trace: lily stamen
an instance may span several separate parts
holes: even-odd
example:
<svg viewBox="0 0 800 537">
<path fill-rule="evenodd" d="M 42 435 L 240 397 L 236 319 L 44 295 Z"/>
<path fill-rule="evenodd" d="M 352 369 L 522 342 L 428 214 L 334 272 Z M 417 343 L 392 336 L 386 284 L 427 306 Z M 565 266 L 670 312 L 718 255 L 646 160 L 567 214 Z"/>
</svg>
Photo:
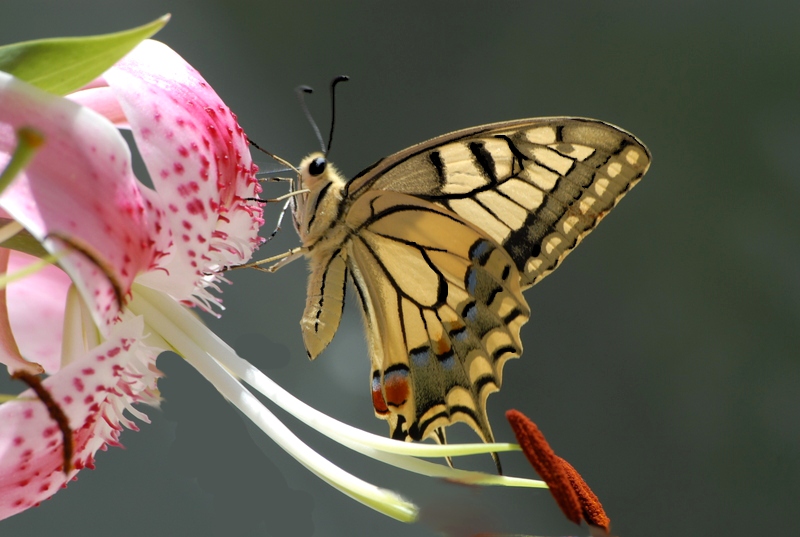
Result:
<svg viewBox="0 0 800 537">
<path fill-rule="evenodd" d="M 546 482 L 556 502 L 569 520 L 579 525 L 582 518 L 591 526 L 598 528 L 608 535 L 610 527 L 610 521 L 598 499 L 578 473 L 567 461 L 556 455 L 537 426 L 523 414 L 516 410 L 508 410 L 506 416 L 524 453 L 535 470 Z"/>
</svg>

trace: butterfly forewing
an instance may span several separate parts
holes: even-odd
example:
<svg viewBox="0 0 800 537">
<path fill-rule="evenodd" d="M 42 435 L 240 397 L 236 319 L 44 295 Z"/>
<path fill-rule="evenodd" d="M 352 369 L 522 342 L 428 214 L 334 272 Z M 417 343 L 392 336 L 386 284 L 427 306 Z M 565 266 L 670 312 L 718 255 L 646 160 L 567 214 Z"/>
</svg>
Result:
<svg viewBox="0 0 800 537">
<path fill-rule="evenodd" d="M 493 124 L 452 133 L 417 145 L 380 161 L 347 183 L 333 172 L 309 179 L 304 165 L 302 185 L 310 190 L 302 210 L 294 213 L 311 268 L 307 305 L 302 324 L 309 355 L 315 357 L 328 344 L 340 320 L 346 274 L 350 273 L 364 316 L 372 364 L 371 387 L 376 415 L 389 421 L 392 436 L 401 439 L 444 438 L 443 427 L 459 421 L 467 423 L 487 442 L 493 438 L 486 414 L 486 397 L 501 387 L 504 362 L 521 354 L 520 329 L 531 314 L 521 292 L 554 270 L 561 261 L 643 175 L 651 162 L 647 149 L 632 135 L 600 121 L 576 118 L 543 118 Z"/>
<path fill-rule="evenodd" d="M 350 196 L 357 196 L 368 188 L 404 192 L 441 205 L 481 228 L 506 249 L 522 275 L 523 288 L 532 285 L 551 272 L 645 173 L 650 163 L 650 153 L 635 137 L 615 127 L 600 121 L 576 118 L 539 118 L 484 126 L 453 133 L 413 147 L 377 163 L 349 184 L 347 190 Z"/>
</svg>

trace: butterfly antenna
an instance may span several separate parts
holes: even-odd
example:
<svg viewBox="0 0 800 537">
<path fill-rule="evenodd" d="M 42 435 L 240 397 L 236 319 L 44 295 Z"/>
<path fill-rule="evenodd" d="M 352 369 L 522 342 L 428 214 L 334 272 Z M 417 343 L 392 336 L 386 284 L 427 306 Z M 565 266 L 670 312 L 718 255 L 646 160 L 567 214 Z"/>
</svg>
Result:
<svg viewBox="0 0 800 537">
<path fill-rule="evenodd" d="M 311 125 L 320 144 L 321 151 L 326 154 L 326 148 L 319 129 L 311 114 L 309 109 L 306 104 L 304 97 L 304 94 L 309 94 L 313 93 L 313 89 L 311 87 L 302 85 L 304 86 L 298 86 L 295 90 L 303 110 L 307 119 Z"/>
<path fill-rule="evenodd" d="M 336 110 L 335 103 L 335 88 L 338 83 L 350 80 L 348 75 L 339 75 L 332 80 L 330 84 L 331 104 L 331 113 L 332 113 L 330 130 L 328 143 L 325 153 L 326 157 L 330 151 L 334 129 L 335 123 L 335 114 Z"/>
<path fill-rule="evenodd" d="M 249 138 L 247 138 L 249 144 L 258 150 L 264 153 L 273 159 L 282 164 L 288 168 L 288 170 L 292 170 L 299 175 L 299 172 L 296 167 L 284 159 L 264 149 L 257 144 Z M 282 171 L 276 171 L 275 173 L 279 173 Z"/>
</svg>

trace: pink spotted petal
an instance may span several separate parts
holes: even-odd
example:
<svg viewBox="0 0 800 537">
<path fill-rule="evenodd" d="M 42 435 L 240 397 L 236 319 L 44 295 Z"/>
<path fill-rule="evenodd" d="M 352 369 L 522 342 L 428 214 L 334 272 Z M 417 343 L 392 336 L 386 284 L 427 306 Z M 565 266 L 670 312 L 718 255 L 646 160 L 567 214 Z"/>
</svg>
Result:
<svg viewBox="0 0 800 537">
<path fill-rule="evenodd" d="M 6 365 L 9 374 L 13 374 L 19 371 L 24 371 L 29 374 L 36 375 L 43 373 L 44 369 L 41 365 L 25 359 L 20 352 L 18 345 L 11 326 L 7 304 L 7 286 L 0 288 L 0 364 Z M 11 250 L 0 247 L 0 274 L 5 274 L 8 270 L 9 261 L 11 254 Z"/>
<path fill-rule="evenodd" d="M 44 381 L 45 386 L 64 411 L 72 427 L 75 448 L 73 477 L 83 467 L 94 468 L 94 453 L 107 444 L 118 446 L 122 425 L 132 428 L 136 426 L 122 414 L 133 403 L 142 402 L 153 403 L 158 371 L 154 367 L 155 353 L 140 342 L 143 329 L 142 319 L 132 318 L 115 326 L 108 341 Z M 56 492 L 67 482 L 63 470 L 62 436 L 56 423 L 52 421 L 43 403 L 36 399 L 29 401 L 11 401 L 0 406 L 0 520 L 36 505 Z M 29 389 L 21 397 L 34 397 Z"/>
<path fill-rule="evenodd" d="M 33 274 L 13 282 L 7 287 L 8 307 L 11 328 L 22 355 L 29 360 L 41 364 L 49 375 L 58 371 L 61 365 L 61 351 L 65 305 L 67 292 L 71 282 L 67 274 L 57 267 L 51 265 Z M 10 258 L 9 272 L 14 273 L 39 259 L 12 250 Z"/>
<path fill-rule="evenodd" d="M 151 265 L 154 253 L 151 223 L 130 164 L 130 152 L 123 138 L 110 122 L 91 110 L 68 100 L 39 90 L 4 73 L 0 73 L 0 168 L 5 165 L 16 145 L 15 129 L 22 126 L 32 127 L 44 134 L 45 142 L 25 170 L 0 197 L 0 206 L 24 226 L 52 252 L 62 250 L 67 243 L 73 252 L 61 259 L 61 264 L 70 275 L 92 308 L 99 326 L 105 329 L 117 316 L 122 302 L 137 274 Z"/>
<path fill-rule="evenodd" d="M 147 275 L 147 283 L 160 288 L 179 299 L 187 299 L 206 274 L 224 264 L 240 263 L 248 259 L 260 240 L 257 236 L 262 214 L 257 202 L 245 202 L 242 198 L 255 196 L 259 188 L 246 139 L 233 114 L 195 70 L 166 45 L 155 41 L 145 41 L 103 76 L 118 97 L 156 189 L 166 209 L 174 241 L 174 250 L 157 264 L 166 270 Z"/>
</svg>

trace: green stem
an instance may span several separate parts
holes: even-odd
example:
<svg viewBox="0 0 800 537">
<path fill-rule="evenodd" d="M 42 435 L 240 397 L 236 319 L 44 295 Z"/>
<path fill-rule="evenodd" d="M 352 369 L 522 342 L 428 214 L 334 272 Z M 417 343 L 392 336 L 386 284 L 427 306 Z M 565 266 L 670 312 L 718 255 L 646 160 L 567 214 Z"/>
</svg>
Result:
<svg viewBox="0 0 800 537">
<path fill-rule="evenodd" d="M 147 295 L 157 295 L 157 291 L 148 293 L 144 287 L 138 285 L 129 306 L 131 313 L 144 316 L 146 324 L 162 337 L 186 360 L 211 382 L 220 393 L 288 453 L 326 482 L 356 500 L 388 516 L 404 522 L 415 522 L 419 510 L 415 505 L 389 490 L 380 488 L 363 481 L 339 468 L 306 445 L 298 438 L 248 391 L 239 382 L 235 377 L 215 360 L 187 334 L 174 324 L 171 316 L 149 301 Z"/>
</svg>

